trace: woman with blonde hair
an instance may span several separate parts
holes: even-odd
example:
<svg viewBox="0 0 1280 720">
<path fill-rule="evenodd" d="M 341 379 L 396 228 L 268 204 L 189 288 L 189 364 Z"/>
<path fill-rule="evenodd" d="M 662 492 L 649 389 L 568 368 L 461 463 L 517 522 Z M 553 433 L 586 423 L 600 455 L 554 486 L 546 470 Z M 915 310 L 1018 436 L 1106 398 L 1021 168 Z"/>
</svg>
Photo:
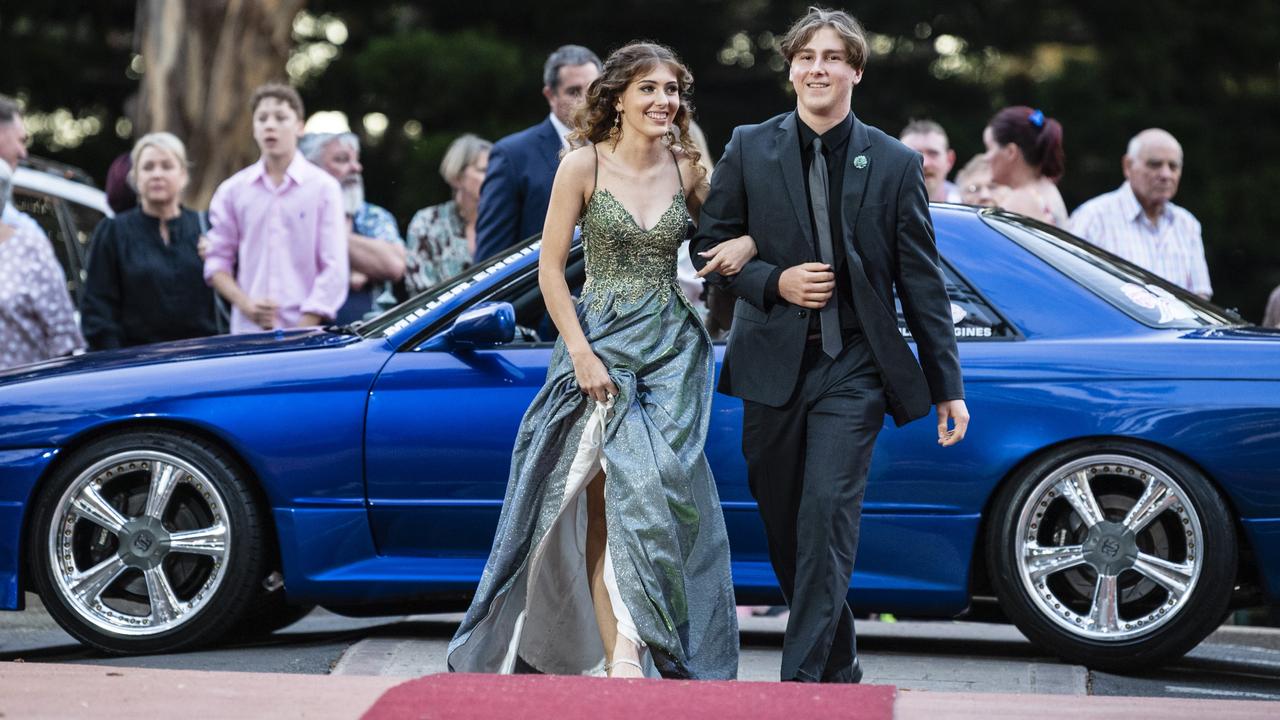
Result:
<svg viewBox="0 0 1280 720">
<path fill-rule="evenodd" d="M 197 250 L 202 230 L 198 213 L 181 205 L 182 194 L 188 184 L 188 163 L 184 143 L 171 133 L 159 132 L 145 135 L 134 145 L 129 180 L 138 193 L 138 206 L 112 218 L 104 219 L 95 230 L 90 251 L 87 281 L 81 307 L 83 331 L 91 349 L 98 350 L 218 334 L 213 291 L 203 282 L 203 263 Z"/>
<path fill-rule="evenodd" d="M 509 483 L 495 542 L 474 600 L 448 650 L 449 669 L 470 672 L 512 672 L 530 667 L 542 673 L 732 679 L 737 669 L 737 627 L 726 530 L 715 485 L 703 451 L 713 391 L 714 357 L 706 331 L 676 283 L 676 253 L 708 190 L 699 150 L 677 139 L 688 137 L 692 76 L 669 48 L 652 43 L 632 43 L 614 52 L 589 90 L 569 140 L 574 146 L 557 169 L 541 245 L 539 279 L 547 309 L 560 334 L 544 385 L 525 415 L 516 440 Z M 587 281 L 575 303 L 564 274 L 576 224 L 581 227 Z M 751 257 L 756 249 L 749 237 L 727 241 L 721 252 Z"/>
<path fill-rule="evenodd" d="M 476 244 L 476 226 L 480 189 L 485 177 L 492 143 L 470 133 L 458 137 L 448 147 L 441 162 L 439 173 L 453 190 L 453 198 L 447 202 L 421 209 L 413 217 L 408 228 L 408 255 L 405 279 L 406 289 L 411 296 L 424 291 L 470 266 L 474 259 Z"/>
</svg>

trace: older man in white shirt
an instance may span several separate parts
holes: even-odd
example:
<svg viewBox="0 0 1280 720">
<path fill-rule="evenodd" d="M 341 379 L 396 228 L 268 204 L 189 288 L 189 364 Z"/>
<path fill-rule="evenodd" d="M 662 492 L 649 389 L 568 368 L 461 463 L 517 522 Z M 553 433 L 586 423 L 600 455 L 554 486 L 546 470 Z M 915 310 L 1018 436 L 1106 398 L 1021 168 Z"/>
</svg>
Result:
<svg viewBox="0 0 1280 720">
<path fill-rule="evenodd" d="M 1204 251 L 1200 224 L 1189 211 L 1171 202 L 1177 191 L 1183 168 L 1183 151 L 1176 139 L 1165 130 L 1152 128 L 1142 131 L 1130 141 L 1122 166 L 1126 182 L 1116 190 L 1091 199 L 1076 209 L 1069 221 L 1070 231 L 1094 244 L 1206 299 L 1213 296 Z"/>
</svg>

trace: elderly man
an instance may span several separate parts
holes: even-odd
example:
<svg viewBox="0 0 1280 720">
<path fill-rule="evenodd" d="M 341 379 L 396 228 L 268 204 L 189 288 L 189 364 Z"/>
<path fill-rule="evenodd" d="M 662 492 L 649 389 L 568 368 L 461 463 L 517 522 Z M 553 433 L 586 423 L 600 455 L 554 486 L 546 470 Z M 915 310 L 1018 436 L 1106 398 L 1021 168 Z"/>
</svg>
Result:
<svg viewBox="0 0 1280 720">
<path fill-rule="evenodd" d="M 403 278 L 406 265 L 406 250 L 395 219 L 388 211 L 365 201 L 359 140 L 352 132 L 339 133 L 309 133 L 302 138 L 299 147 L 305 157 L 337 179 L 341 185 L 349 228 L 350 289 L 347 300 L 338 313 L 335 322 L 345 324 L 360 320 L 371 312 L 385 309 L 396 303 L 391 286 Z"/>
<path fill-rule="evenodd" d="M 4 95 L 0 95 L 0 160 L 7 164 L 11 170 L 16 170 L 21 160 L 26 158 L 29 139 L 19 107 L 14 100 Z M 12 202 L 6 202 L 0 221 L 19 229 L 28 230 L 43 238 L 47 237 L 43 230 L 33 218 L 17 209 Z"/>
<path fill-rule="evenodd" d="M 1071 215 L 1068 228 L 1075 234 L 1110 252 L 1126 259 L 1208 300 L 1212 294 L 1201 234 L 1201 225 L 1191 213 L 1171 202 L 1177 191 L 1183 167 L 1183 151 L 1176 139 L 1165 130 L 1152 128 L 1142 131 L 1131 140 L 1121 164 L 1126 181 L 1116 190 L 1096 197 L 1083 204 Z"/>
<path fill-rule="evenodd" d="M 551 54 L 544 65 L 542 92 L 550 107 L 549 117 L 537 125 L 501 139 L 492 148 L 478 207 L 475 260 L 485 259 L 542 230 L 561 151 L 569 146 L 567 141 L 573 114 L 583 102 L 588 85 L 599 76 L 602 66 L 597 56 L 586 48 L 575 45 L 564 45 Z"/>
<path fill-rule="evenodd" d="M 933 202 L 947 202 L 958 203 L 962 201 L 961 194 L 956 185 L 946 180 L 956 161 L 955 151 L 950 148 L 948 136 L 942 126 L 933 120 L 922 119 L 910 121 L 900 134 L 900 141 L 909 148 L 920 154 L 922 158 L 925 184 L 929 200 Z"/>
</svg>

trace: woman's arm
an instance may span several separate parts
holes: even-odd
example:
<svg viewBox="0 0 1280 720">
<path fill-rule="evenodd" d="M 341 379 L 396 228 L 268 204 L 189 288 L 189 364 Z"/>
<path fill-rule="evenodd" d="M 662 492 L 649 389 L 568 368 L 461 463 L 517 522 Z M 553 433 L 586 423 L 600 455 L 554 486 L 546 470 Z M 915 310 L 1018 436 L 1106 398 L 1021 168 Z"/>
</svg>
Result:
<svg viewBox="0 0 1280 720">
<path fill-rule="evenodd" d="M 700 165 L 692 162 L 688 156 L 682 152 L 677 154 L 679 164 L 680 176 L 684 185 L 683 189 L 687 210 L 696 223 L 699 217 L 702 205 L 706 199 L 710 186 L 710 177 Z"/>
<path fill-rule="evenodd" d="M 696 272 L 696 277 L 701 278 L 713 272 L 726 277 L 736 275 L 751 260 L 758 254 L 758 249 L 753 239 L 747 234 L 722 242 L 698 254 L 708 261 L 702 268 Z M 687 156 L 680 154 L 681 176 L 684 180 L 686 203 L 691 217 L 695 218 L 695 224 L 710 187 L 709 176 L 703 175 L 701 166 L 690 161 Z"/>
<path fill-rule="evenodd" d="M 556 173 L 543 232 L 539 264 L 539 284 L 545 304 L 572 360 L 580 389 L 599 403 L 618 393 L 601 360 L 593 352 L 579 321 L 565 276 L 565 269 L 576 222 L 580 215 L 594 175 L 595 151 L 588 147 L 573 151 L 562 160 Z"/>
</svg>

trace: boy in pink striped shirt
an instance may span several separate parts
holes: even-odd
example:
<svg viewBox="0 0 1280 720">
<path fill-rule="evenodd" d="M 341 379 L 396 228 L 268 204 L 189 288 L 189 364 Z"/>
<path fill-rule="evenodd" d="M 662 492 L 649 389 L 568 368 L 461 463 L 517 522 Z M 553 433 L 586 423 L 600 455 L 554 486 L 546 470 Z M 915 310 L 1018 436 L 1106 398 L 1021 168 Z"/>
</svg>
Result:
<svg viewBox="0 0 1280 720">
<path fill-rule="evenodd" d="M 269 84 L 256 89 L 251 102 L 254 138 L 261 152 L 260 160 L 224 181 L 215 192 L 209 208 L 210 225 L 203 278 L 232 305 L 230 331 L 236 333 L 315 325 L 331 321 L 347 297 L 349 272 L 346 221 L 340 186 L 332 176 L 305 160 L 296 147 L 303 130 L 303 104 L 295 89 L 285 85 Z"/>
</svg>

